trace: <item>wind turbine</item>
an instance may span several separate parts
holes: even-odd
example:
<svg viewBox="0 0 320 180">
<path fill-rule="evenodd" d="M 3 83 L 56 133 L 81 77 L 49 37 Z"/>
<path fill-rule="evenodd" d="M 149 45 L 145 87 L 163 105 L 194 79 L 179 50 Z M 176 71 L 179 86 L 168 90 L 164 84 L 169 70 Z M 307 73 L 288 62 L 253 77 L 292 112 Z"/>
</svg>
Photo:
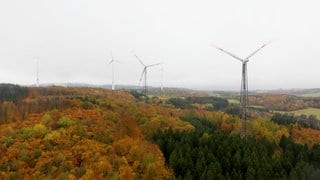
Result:
<svg viewBox="0 0 320 180">
<path fill-rule="evenodd" d="M 110 60 L 109 64 L 112 64 L 112 89 L 114 92 L 115 88 L 114 78 L 115 76 L 115 63 L 120 61 L 115 60 L 113 56 L 112 51 L 110 52 L 111 56 L 111 62 Z"/>
<path fill-rule="evenodd" d="M 242 78 L 241 82 L 240 99 L 240 115 L 242 119 L 247 120 L 247 109 L 249 105 L 248 94 L 248 81 L 247 68 L 247 64 L 249 61 L 249 59 L 268 44 L 270 43 L 270 41 L 264 44 L 259 48 L 252 53 L 250 55 L 243 59 L 225 50 L 214 45 L 211 46 L 225 53 L 238 60 L 242 62 Z"/>
<path fill-rule="evenodd" d="M 135 54 L 134 55 L 138 60 L 144 68 L 143 69 L 140 79 L 140 83 L 144 77 L 144 95 L 147 96 L 147 70 L 148 68 L 162 64 L 163 63 L 158 63 L 149 65 L 145 65 L 139 57 Z"/>
</svg>

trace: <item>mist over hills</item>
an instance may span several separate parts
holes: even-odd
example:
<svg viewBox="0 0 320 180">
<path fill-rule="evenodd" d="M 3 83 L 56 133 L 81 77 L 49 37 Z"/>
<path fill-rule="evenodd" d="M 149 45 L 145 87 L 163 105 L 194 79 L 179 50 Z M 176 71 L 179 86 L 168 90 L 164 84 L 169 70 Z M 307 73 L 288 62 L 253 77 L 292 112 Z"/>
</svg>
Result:
<svg viewBox="0 0 320 180">
<path fill-rule="evenodd" d="M 288 89 L 271 89 L 265 90 L 261 89 L 253 90 L 249 90 L 250 95 L 257 94 L 265 94 L 263 93 L 272 94 L 283 94 L 301 96 L 308 94 L 315 94 L 320 93 L 320 88 L 292 88 Z M 240 90 L 219 90 L 211 89 L 213 90 L 203 89 L 199 89 L 180 87 L 163 87 L 163 91 L 167 93 L 165 94 L 170 94 L 170 92 L 177 92 L 175 91 L 190 93 L 206 93 L 209 95 L 220 95 L 229 96 L 229 95 L 233 96 L 238 94 Z M 82 83 L 44 83 L 39 85 L 42 87 L 58 86 L 67 87 L 89 87 L 96 88 L 111 89 L 112 85 L 110 84 L 106 84 L 98 85 L 100 84 Z M 116 89 L 121 90 L 142 90 L 143 88 L 142 86 L 134 85 L 124 85 L 118 84 L 120 85 L 116 85 Z M 160 91 L 161 87 L 149 86 L 148 87 L 148 91 L 152 92 L 151 93 L 156 95 L 160 95 Z M 34 85 L 29 85 L 32 86 L 36 86 Z"/>
</svg>

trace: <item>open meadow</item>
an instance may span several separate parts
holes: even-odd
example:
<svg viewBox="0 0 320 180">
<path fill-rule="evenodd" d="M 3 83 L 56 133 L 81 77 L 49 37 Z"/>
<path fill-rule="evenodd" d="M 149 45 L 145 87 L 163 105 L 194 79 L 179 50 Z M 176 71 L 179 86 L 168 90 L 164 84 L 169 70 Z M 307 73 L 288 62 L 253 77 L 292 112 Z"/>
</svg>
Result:
<svg viewBox="0 0 320 180">
<path fill-rule="evenodd" d="M 318 118 L 316 119 L 320 119 L 320 109 L 318 108 L 307 108 L 305 109 L 297 110 L 293 111 L 289 111 L 286 113 L 292 113 L 296 115 L 300 115 L 304 114 L 308 116 L 313 115 L 314 115 Z M 284 112 L 286 111 L 281 111 Z"/>
</svg>

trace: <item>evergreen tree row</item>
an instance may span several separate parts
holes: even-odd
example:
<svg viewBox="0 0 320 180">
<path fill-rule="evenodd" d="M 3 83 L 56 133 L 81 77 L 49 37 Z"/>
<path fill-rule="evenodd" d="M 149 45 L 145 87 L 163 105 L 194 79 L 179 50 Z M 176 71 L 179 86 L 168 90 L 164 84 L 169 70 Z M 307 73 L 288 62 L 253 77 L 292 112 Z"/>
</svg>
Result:
<svg viewBox="0 0 320 180">
<path fill-rule="evenodd" d="M 320 127 L 320 121 L 313 115 L 308 116 L 303 114 L 298 116 L 296 116 L 293 114 L 284 113 L 284 114 L 279 113 L 275 113 L 271 119 L 273 122 L 284 125 L 297 124 L 301 127 L 307 128 L 318 129 L 319 131 Z"/>
<path fill-rule="evenodd" d="M 178 98 L 170 98 L 168 101 L 169 104 L 171 104 L 177 108 L 185 109 L 190 108 L 197 108 L 193 105 L 196 104 L 204 104 L 208 105 L 204 108 L 207 110 L 212 111 L 217 110 L 221 110 L 227 107 L 228 107 L 228 100 L 223 98 L 217 97 L 213 97 L 210 96 L 206 97 L 196 97 Z"/>
<path fill-rule="evenodd" d="M 11 101 L 15 103 L 21 98 L 23 98 L 27 96 L 28 94 L 28 88 L 19 86 L 18 85 L 8 84 L 0 84 L 0 102 L 7 101 Z"/>
</svg>

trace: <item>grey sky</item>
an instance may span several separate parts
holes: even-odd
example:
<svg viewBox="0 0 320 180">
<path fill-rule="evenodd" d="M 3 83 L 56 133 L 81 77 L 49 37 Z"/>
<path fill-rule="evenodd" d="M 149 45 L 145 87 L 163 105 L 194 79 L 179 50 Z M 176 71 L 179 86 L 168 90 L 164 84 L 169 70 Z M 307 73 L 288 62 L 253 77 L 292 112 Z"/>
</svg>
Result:
<svg viewBox="0 0 320 180">
<path fill-rule="evenodd" d="M 319 45 L 320 39 L 319 2 L 308 0 L 270 0 L 266 1 L 248 0 L 226 0 L 222 1 L 208 0 L 204 1 L 172 0 L 163 0 L 159 1 L 149 0 L 13 0 L 0 0 L 0 82 L 4 82 L 24 84 L 34 84 L 36 80 L 36 63 L 33 57 L 38 56 L 40 60 L 40 83 L 67 82 L 78 82 L 98 84 L 111 84 L 111 66 L 106 64 L 110 59 L 110 50 L 112 50 L 115 58 L 122 62 L 116 66 L 116 83 L 138 85 L 142 67 L 129 51 L 134 50 L 139 57 L 147 64 L 155 63 L 160 61 L 165 63 L 164 82 L 165 86 L 174 86 L 204 89 L 236 89 L 240 88 L 241 63 L 209 46 L 213 43 L 241 57 L 245 57 L 269 40 L 274 40 L 271 44 L 252 57 L 248 65 L 249 81 L 249 89 L 300 88 L 320 87 L 320 56 Z M 160 86 L 160 67 L 154 67 L 148 71 L 149 85 Z"/>
</svg>

